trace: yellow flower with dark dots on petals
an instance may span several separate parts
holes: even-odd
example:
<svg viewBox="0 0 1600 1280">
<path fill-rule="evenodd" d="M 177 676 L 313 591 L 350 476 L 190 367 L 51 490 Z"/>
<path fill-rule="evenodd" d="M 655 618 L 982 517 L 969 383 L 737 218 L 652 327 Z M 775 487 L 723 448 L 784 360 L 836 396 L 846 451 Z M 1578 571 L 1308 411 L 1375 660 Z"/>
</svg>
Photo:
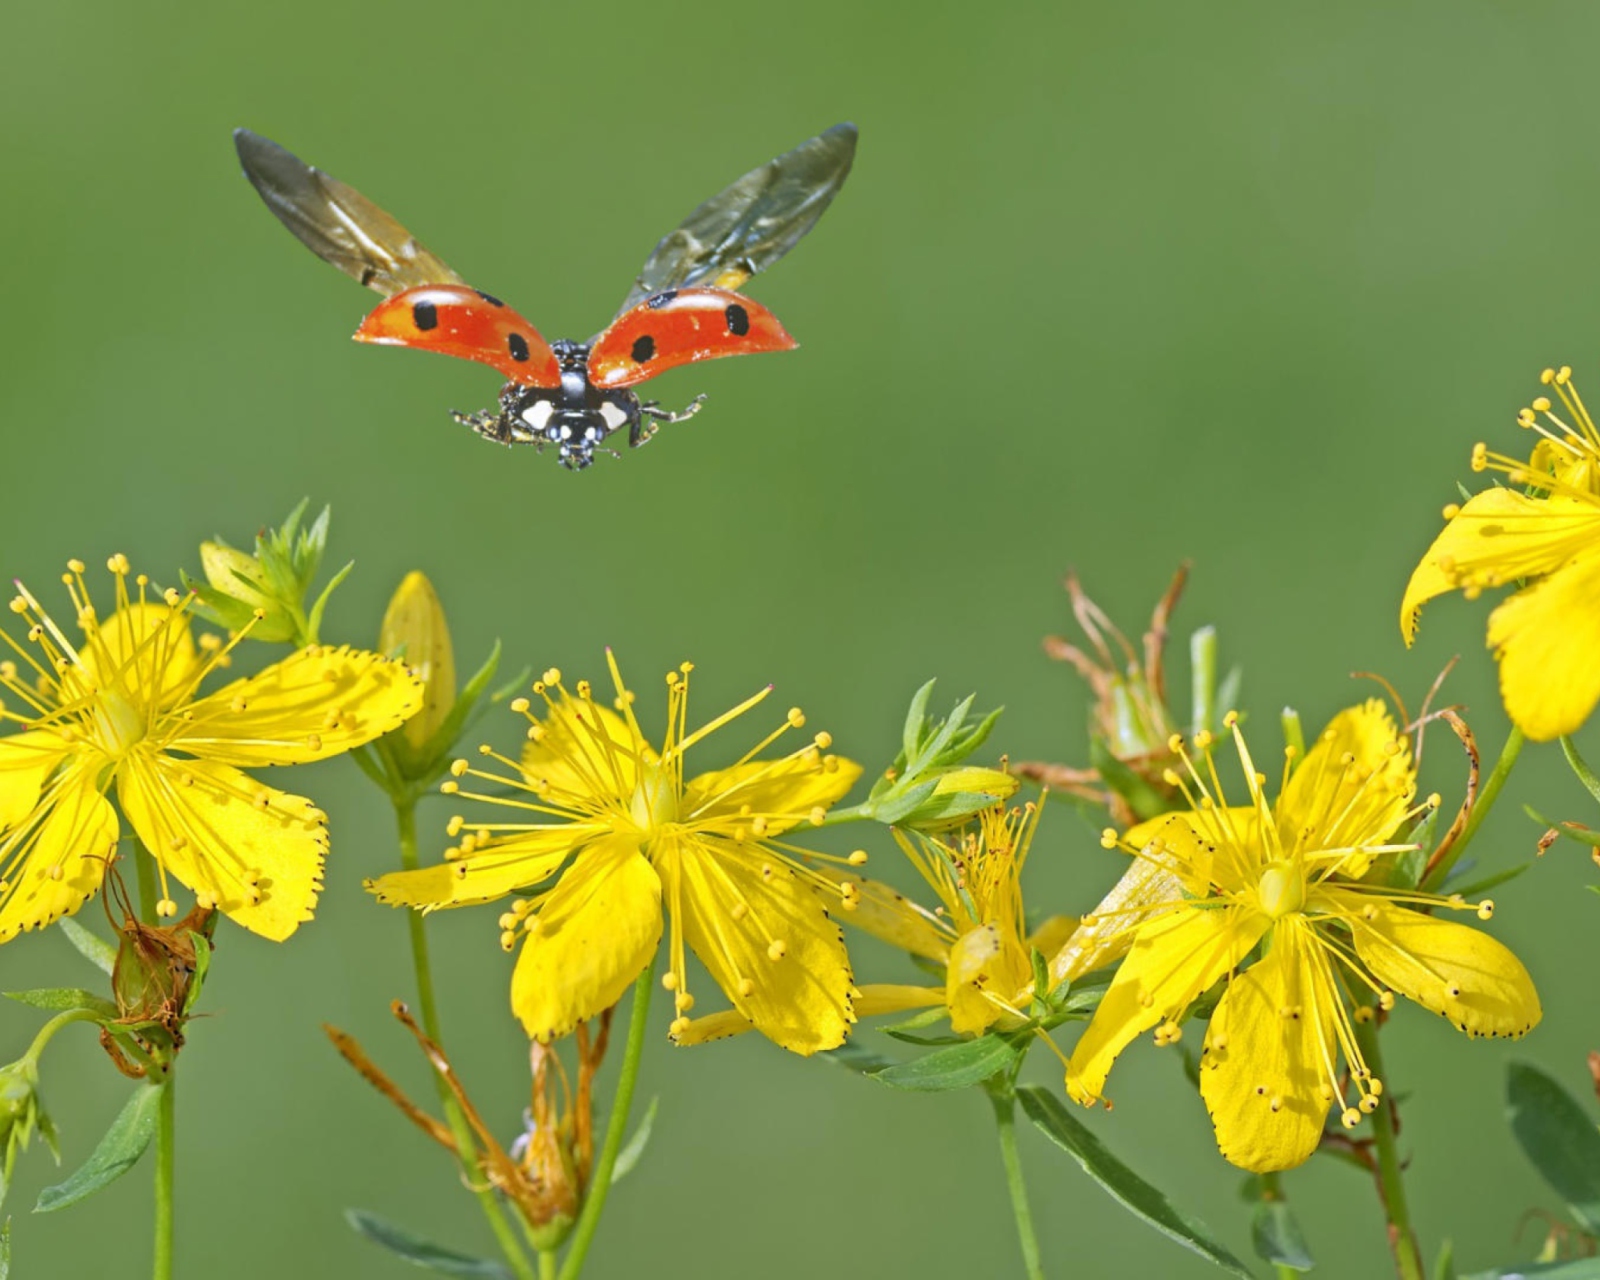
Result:
<svg viewBox="0 0 1600 1280">
<path fill-rule="evenodd" d="M 667 728 L 659 751 L 644 737 L 614 658 L 607 652 L 616 695 L 613 709 L 597 702 L 586 680 L 569 692 L 554 669 L 533 687 L 543 713 L 524 698 L 511 704 L 527 721 L 528 744 L 520 762 L 483 750 L 510 773 L 479 770 L 457 760 L 444 790 L 524 819 L 505 822 L 456 815 L 448 828 L 459 841 L 439 866 L 385 875 L 367 886 L 384 902 L 424 910 L 486 902 L 535 887 L 500 917 L 502 946 L 521 949 L 510 990 L 513 1009 L 531 1038 L 547 1042 L 615 1004 L 654 956 L 667 917 L 672 921 L 664 985 L 675 999 L 674 1038 L 688 1028 L 695 1001 L 689 990 L 685 947 L 691 948 L 742 1017 L 781 1046 L 805 1055 L 841 1044 L 853 1019 L 851 974 L 841 934 L 826 908 L 841 899 L 837 885 L 807 867 L 779 837 L 815 821 L 856 782 L 860 766 L 828 753 L 832 738 L 822 732 L 785 757 L 756 758 L 784 734 L 805 724 L 798 708 L 730 767 L 685 778 L 687 751 L 764 701 L 771 687 L 694 730 L 687 726 L 690 663 L 667 675 Z M 512 794 L 467 793 L 458 780 L 471 777 Z"/>
<path fill-rule="evenodd" d="M 1401 607 L 1400 627 L 1408 645 L 1414 638 L 1423 604 L 1456 588 L 1472 599 L 1488 588 L 1523 584 L 1490 613 L 1487 641 L 1499 664 L 1502 699 L 1513 722 L 1532 740 L 1547 740 L 1572 733 L 1584 723 L 1600 699 L 1600 433 L 1572 382 L 1570 368 L 1546 369 L 1540 378 L 1559 398 L 1560 409 L 1544 396 L 1519 412 L 1518 424 L 1539 437 L 1527 460 L 1491 452 L 1480 442 L 1471 456 L 1474 471 L 1500 471 L 1516 488 L 1492 487 L 1444 510 L 1448 522 L 1411 577 Z"/>
<path fill-rule="evenodd" d="M 1487 920 L 1494 904 L 1397 889 L 1365 879 L 1378 858 L 1412 848 L 1392 841 L 1397 830 L 1438 802 L 1435 796 L 1415 806 L 1415 773 L 1407 744 L 1380 703 L 1372 701 L 1340 713 L 1285 782 L 1271 806 L 1234 716 L 1227 718 L 1249 786 L 1250 805 L 1227 807 L 1206 735 L 1197 735 L 1198 767 L 1180 739 L 1184 773 L 1173 776 L 1190 801 L 1190 811 L 1151 820 L 1107 841 L 1181 879 L 1186 896 L 1156 908 L 1141 902 L 1131 913 L 1132 946 L 1070 1059 L 1065 1082 L 1070 1095 L 1085 1106 L 1099 1100 L 1114 1059 L 1139 1033 L 1154 1029 L 1157 1045 L 1178 1042 L 1186 1009 L 1217 982 L 1227 981 L 1205 1035 L 1199 1081 L 1224 1157 L 1247 1170 L 1270 1171 L 1298 1166 L 1317 1148 L 1329 1110 L 1337 1101 L 1346 1128 L 1379 1107 L 1384 1087 L 1365 1064 L 1352 1020 L 1392 1006 L 1397 992 L 1442 1015 L 1469 1036 L 1521 1036 L 1541 1019 L 1540 1003 L 1530 977 L 1510 950 L 1480 930 L 1426 913 L 1433 910 L 1468 910 Z"/>
<path fill-rule="evenodd" d="M 421 685 L 404 667 L 372 653 L 319 647 L 305 649 L 251 676 L 200 697 L 201 681 L 227 662 L 233 643 L 191 635 L 187 598 L 174 591 L 152 600 L 143 574 L 130 597 L 126 557 L 110 559 L 118 607 L 102 621 L 93 606 L 77 560 L 63 576 L 83 638 L 75 644 L 22 585 L 9 607 L 27 626 L 27 645 L 0 629 L 15 658 L 0 662 L 0 720 L 18 728 L 0 739 L 0 942 L 74 912 L 97 890 L 116 851 L 121 827 L 110 794 L 158 866 L 162 888 L 159 915 L 176 916 L 167 876 L 189 887 L 201 907 L 219 910 L 247 929 L 280 941 L 313 915 L 327 843 L 325 817 L 309 800 L 263 786 L 242 769 L 324 759 L 352 749 L 398 726 L 421 705 Z"/>
</svg>

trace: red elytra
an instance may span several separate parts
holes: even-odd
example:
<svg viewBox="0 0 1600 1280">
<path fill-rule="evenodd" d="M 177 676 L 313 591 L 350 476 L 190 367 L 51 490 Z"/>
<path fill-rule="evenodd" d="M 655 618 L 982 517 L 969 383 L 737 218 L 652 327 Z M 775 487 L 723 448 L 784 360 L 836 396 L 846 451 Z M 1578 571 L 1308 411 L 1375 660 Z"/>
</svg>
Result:
<svg viewBox="0 0 1600 1280">
<path fill-rule="evenodd" d="M 750 298 L 725 289 L 699 287 L 665 291 L 651 297 L 620 316 L 594 340 L 586 363 L 591 384 L 606 389 L 631 387 L 679 365 L 728 356 L 795 349 L 797 345 L 773 313 Z"/>
<path fill-rule="evenodd" d="M 395 293 L 367 315 L 353 337 L 360 342 L 416 348 L 481 362 L 494 368 L 512 382 L 531 387 L 556 388 L 561 384 L 560 367 L 553 350 L 532 324 L 498 299 L 464 285 L 429 284 Z"/>
</svg>

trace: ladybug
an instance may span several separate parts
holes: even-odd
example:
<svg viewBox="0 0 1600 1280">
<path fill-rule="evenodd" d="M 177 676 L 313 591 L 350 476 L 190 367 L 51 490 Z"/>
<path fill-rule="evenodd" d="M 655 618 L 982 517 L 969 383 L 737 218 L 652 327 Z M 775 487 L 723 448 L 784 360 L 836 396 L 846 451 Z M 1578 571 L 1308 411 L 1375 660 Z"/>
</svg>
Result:
<svg viewBox="0 0 1600 1280">
<path fill-rule="evenodd" d="M 495 296 L 470 286 L 383 209 L 270 140 L 241 127 L 233 136 L 245 174 L 273 214 L 318 256 L 385 297 L 353 335 L 357 341 L 418 348 L 485 363 L 506 377 L 496 410 L 451 416 L 499 444 L 554 445 L 561 465 L 574 470 L 590 467 L 598 450 L 621 456 L 604 442 L 625 427 L 632 448 L 649 440 L 661 424 L 682 422 L 699 411 L 702 395 L 676 413 L 639 398 L 632 388 L 678 365 L 727 356 L 792 349 L 797 345 L 770 310 L 735 290 L 791 250 L 826 210 L 850 172 L 857 140 L 856 126 L 843 122 L 750 172 L 698 207 L 657 244 L 610 324 L 587 342 L 546 341 L 534 326 Z"/>
</svg>

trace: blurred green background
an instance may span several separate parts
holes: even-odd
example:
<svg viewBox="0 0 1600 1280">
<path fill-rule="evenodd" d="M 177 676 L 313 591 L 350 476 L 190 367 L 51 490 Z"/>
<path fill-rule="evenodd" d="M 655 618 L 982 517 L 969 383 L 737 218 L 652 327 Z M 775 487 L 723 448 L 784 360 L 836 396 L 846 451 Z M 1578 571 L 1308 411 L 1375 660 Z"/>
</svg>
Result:
<svg viewBox="0 0 1600 1280">
<path fill-rule="evenodd" d="M 995 744 L 1015 756 L 1083 761 L 1084 692 L 1038 645 L 1068 621 L 1059 575 L 1071 565 L 1132 632 L 1182 557 L 1197 563 L 1178 629 L 1216 621 L 1261 736 L 1291 702 L 1315 725 L 1368 690 L 1347 672 L 1384 671 L 1414 700 L 1452 652 L 1466 655 L 1450 686 L 1492 752 L 1504 736 L 1478 606 L 1439 602 L 1409 655 L 1395 627 L 1400 591 L 1481 435 L 1507 445 L 1542 364 L 1567 360 L 1598 386 L 1600 139 L 1591 93 L 1600 11 L 1579 3 L 1117 4 L 431 4 L 126 5 L 9 5 L 0 19 L 0 216 L 10 279 L 0 317 L 3 570 L 50 590 L 64 558 L 121 551 L 167 582 L 213 533 L 241 542 L 304 495 L 334 504 L 336 561 L 357 560 L 326 634 L 367 642 L 400 575 L 420 566 L 444 594 L 465 664 L 501 636 L 511 662 L 599 676 L 610 643 L 650 704 L 665 666 L 692 656 L 706 714 L 769 681 L 871 768 L 892 754 L 906 697 L 925 678 L 1009 708 Z M 319 918 L 281 949 L 225 928 L 179 1093 L 181 1276 L 405 1275 L 341 1223 L 346 1205 L 374 1209 L 453 1246 L 488 1253 L 482 1223 L 448 1163 L 334 1057 L 318 1024 L 349 1028 L 421 1098 L 432 1090 L 386 1004 L 411 991 L 403 922 L 359 890 L 395 857 L 386 810 L 347 761 L 292 775 L 332 815 L 333 853 Z M 306 253 L 264 210 L 238 172 L 228 133 L 242 123 L 275 138 L 388 206 L 473 282 L 506 297 L 552 337 L 588 335 L 606 320 L 657 236 L 742 171 L 845 117 L 863 130 L 855 175 L 813 237 L 753 289 L 803 343 L 799 353 L 678 370 L 654 385 L 670 405 L 709 392 L 700 418 L 582 476 L 476 439 L 445 415 L 492 402 L 495 375 L 464 362 L 358 347 L 346 339 L 374 298 Z M 980 1095 L 905 1096 L 753 1039 L 673 1052 L 661 1003 L 642 1090 L 663 1100 L 653 1150 L 611 1203 L 592 1276 L 996 1276 L 1020 1271 L 987 1105 Z M 1547 1022 L 1524 1044 L 1472 1043 L 1412 1006 L 1395 1019 L 1388 1055 L 1425 1247 L 1452 1236 L 1464 1270 L 1529 1257 L 1541 1230 L 1523 1212 L 1557 1204 L 1516 1155 L 1501 1113 L 1505 1062 L 1528 1058 L 1585 1091 L 1584 1052 L 1599 1044 L 1595 868 L 1566 845 L 1501 893 L 1494 931 L 1517 947 L 1543 988 Z M 1247 1255 L 1247 1212 L 1176 1060 L 1144 1039 L 1111 1077 L 1117 1110 L 1088 1117 L 1109 1144 Z M 475 1096 L 510 1136 L 527 1080 L 491 909 L 434 918 L 447 1038 Z M 1138 1225 L 1030 1131 L 1023 1150 L 1052 1275 L 1206 1277 L 1211 1269 Z M 10 1200 L 19 1277 L 140 1274 L 148 1251 L 148 1167 L 84 1206 L 35 1219 L 25 1209 L 56 1172 L 36 1149 Z M 1287 1179 L 1323 1275 L 1381 1276 L 1387 1256 L 1370 1183 L 1321 1160 Z M 90 1036 L 69 1031 L 46 1054 L 45 1086 L 71 1166 L 83 1159 L 127 1092 Z M 1119 869 L 1064 805 L 1048 814 L 1032 861 L 1034 907 L 1081 911 Z M 5 987 L 70 984 L 92 977 L 55 932 L 5 947 Z M 1512 799 L 1588 820 L 1592 807 L 1549 748 L 1528 752 Z M 1488 868 L 1528 858 L 1539 829 L 1507 802 L 1476 847 Z M 0 1059 L 21 1054 L 39 1017 L 0 1009 Z M 1453 748 L 1440 741 L 1428 786 L 1457 786 Z"/>
</svg>

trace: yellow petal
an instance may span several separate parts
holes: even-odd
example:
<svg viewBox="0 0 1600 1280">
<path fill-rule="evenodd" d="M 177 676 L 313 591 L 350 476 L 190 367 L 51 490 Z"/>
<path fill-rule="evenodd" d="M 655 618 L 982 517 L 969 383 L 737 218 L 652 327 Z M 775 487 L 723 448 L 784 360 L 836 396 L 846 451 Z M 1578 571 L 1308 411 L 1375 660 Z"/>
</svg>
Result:
<svg viewBox="0 0 1600 1280">
<path fill-rule="evenodd" d="M 1109 965 L 1129 952 L 1141 925 L 1154 915 L 1182 901 L 1187 893 L 1188 863 L 1183 861 L 1184 876 L 1173 870 L 1166 855 L 1159 859 L 1135 856 L 1119 880 L 1053 952 L 1046 951 L 1052 988 Z M 1146 848 L 1160 831 L 1164 848 L 1196 848 L 1200 840 L 1188 823 L 1168 816 L 1132 829 L 1127 835 Z"/>
<path fill-rule="evenodd" d="M 865 984 L 858 989 L 854 999 L 853 1010 L 857 1017 L 870 1017 L 941 1005 L 945 1000 L 945 992 L 942 988 L 900 984 Z"/>
<path fill-rule="evenodd" d="M 70 755 L 71 747 L 57 735 L 47 730 L 28 730 L 0 738 L 0 832 L 22 822 L 37 805 L 45 780 Z"/>
<path fill-rule="evenodd" d="M 364 884 L 384 904 L 430 910 L 492 901 L 522 888 L 532 887 L 557 872 L 565 858 L 608 831 L 594 824 L 571 823 L 505 836 L 466 856 L 451 857 L 441 864 L 416 870 L 389 873 Z"/>
<path fill-rule="evenodd" d="M 1223 1157 L 1241 1168 L 1261 1172 L 1291 1168 L 1304 1162 L 1317 1148 L 1332 1099 L 1331 1075 L 1336 1066 L 1335 1006 L 1338 996 L 1319 968 L 1313 968 L 1300 922 L 1292 917 L 1278 923 L 1268 955 L 1232 979 L 1209 1024 L 1201 1060 L 1200 1085 Z"/>
<path fill-rule="evenodd" d="M 209 761 L 179 760 L 150 752 L 133 752 L 122 761 L 117 772 L 118 796 L 127 819 L 164 870 L 241 926 L 274 941 L 284 940 L 312 916 L 321 885 L 323 861 L 328 842 L 324 815 L 309 800 L 269 788 L 236 769 Z"/>
<path fill-rule="evenodd" d="M 768 834 L 778 834 L 791 828 L 817 808 L 827 809 L 848 792 L 862 773 L 861 765 L 840 757 L 809 753 L 777 760 L 751 762 L 703 774 L 687 782 L 681 808 L 684 821 L 703 821 L 715 817 L 739 814 L 747 805 L 751 817 L 761 816 L 766 820 Z"/>
<path fill-rule="evenodd" d="M 1285 850 L 1344 850 L 1383 844 L 1394 836 L 1407 811 L 1416 786 L 1408 739 L 1401 734 L 1383 702 L 1373 699 L 1340 712 L 1322 732 L 1288 782 L 1274 809 L 1280 841 Z M 1353 878 L 1363 875 L 1373 859 L 1371 854 L 1350 853 L 1339 865 L 1343 873 Z"/>
<path fill-rule="evenodd" d="M 521 763 L 527 781 L 540 795 L 556 803 L 567 804 L 601 795 L 619 797 L 632 796 L 639 788 L 641 765 L 655 765 L 660 758 L 622 717 L 592 701 L 562 696 L 540 722 L 536 737 L 526 746 Z"/>
<path fill-rule="evenodd" d="M 1051 957 L 1066 945 L 1081 924 L 1080 917 L 1059 915 L 1050 917 L 1041 922 L 1025 940 L 1030 950 L 1036 950 L 1046 957 Z"/>
<path fill-rule="evenodd" d="M 1138 1034 L 1180 1014 L 1201 994 L 1238 964 L 1265 932 L 1269 922 L 1261 913 L 1236 908 L 1179 906 L 1144 924 L 1070 1059 L 1066 1075 L 1066 1091 L 1078 1102 L 1087 1106 L 1101 1098 L 1105 1080 L 1116 1057 Z"/>
<path fill-rule="evenodd" d="M 680 1047 L 687 1047 L 727 1038 L 753 1030 L 754 1026 L 749 1020 L 735 1010 L 729 1009 L 687 1020 L 687 1026 L 679 1022 L 669 1036 L 672 1043 Z"/>
<path fill-rule="evenodd" d="M 1520 1037 L 1539 1023 L 1542 1013 L 1537 992 L 1525 967 L 1507 947 L 1477 928 L 1406 909 L 1368 895 L 1339 890 L 1322 891 L 1350 921 L 1358 957 L 1379 982 L 1444 1017 L 1469 1036 Z"/>
<path fill-rule="evenodd" d="M 78 768 L 60 775 L 27 817 L 0 841 L 0 942 L 8 941 L 22 930 L 44 927 L 62 916 L 73 913 L 96 891 L 117 848 L 118 824 L 115 811 L 97 789 L 92 769 Z"/>
<path fill-rule="evenodd" d="M 1531 740 L 1544 741 L 1577 731 L 1600 700 L 1600 545 L 1599 541 L 1553 573 L 1502 602 L 1489 617 L 1488 642 L 1499 662 L 1502 698 L 1510 718 Z"/>
<path fill-rule="evenodd" d="M 63 677 L 69 691 L 81 693 L 91 689 L 116 689 L 140 706 L 168 707 L 184 695 L 199 669 L 187 613 L 159 604 L 134 604 L 117 611 L 99 625 L 86 629 L 77 667 Z M 72 690 L 72 685 L 80 679 L 87 688 Z"/>
<path fill-rule="evenodd" d="M 1440 533 L 1409 580 L 1401 607 L 1400 624 L 1407 645 L 1414 639 L 1422 605 L 1441 594 L 1464 586 L 1491 587 L 1552 572 L 1585 547 L 1593 546 L 1600 537 L 1600 505 L 1564 497 L 1535 498 L 1496 486 L 1471 497 Z"/>
<path fill-rule="evenodd" d="M 855 908 L 842 912 L 842 921 L 897 948 L 944 964 L 948 959 L 951 930 L 929 911 L 909 899 L 887 884 L 845 872 L 826 864 L 820 864 L 811 869 L 817 874 L 838 884 L 852 883 L 858 891 Z"/>
<path fill-rule="evenodd" d="M 1031 959 L 993 923 L 967 930 L 952 947 L 946 977 L 946 1001 L 953 1031 L 977 1035 L 1011 1011 L 994 1002 L 993 997 L 1015 1007 L 1018 992 L 1032 986 Z"/>
<path fill-rule="evenodd" d="M 844 1040 L 853 1017 L 851 972 L 839 928 L 828 916 L 817 890 L 759 847 L 719 840 L 669 837 L 658 840 L 651 850 L 676 927 L 737 1010 L 771 1040 L 802 1055 L 836 1047 Z"/>
<path fill-rule="evenodd" d="M 514 971 L 510 1003 L 530 1038 L 546 1042 L 570 1032 L 577 1022 L 594 1017 L 618 1002 L 654 954 L 662 931 L 661 884 L 655 871 L 640 853 L 635 838 L 613 834 L 589 846 L 542 901 L 537 913 L 537 926 L 525 942 Z"/>
<path fill-rule="evenodd" d="M 336 755 L 368 742 L 399 726 L 422 706 L 423 684 L 400 663 L 373 653 L 342 647 L 311 647 L 294 654 L 254 676 L 238 680 L 193 704 L 167 746 L 206 759 L 243 767 L 303 763 Z"/>
</svg>

